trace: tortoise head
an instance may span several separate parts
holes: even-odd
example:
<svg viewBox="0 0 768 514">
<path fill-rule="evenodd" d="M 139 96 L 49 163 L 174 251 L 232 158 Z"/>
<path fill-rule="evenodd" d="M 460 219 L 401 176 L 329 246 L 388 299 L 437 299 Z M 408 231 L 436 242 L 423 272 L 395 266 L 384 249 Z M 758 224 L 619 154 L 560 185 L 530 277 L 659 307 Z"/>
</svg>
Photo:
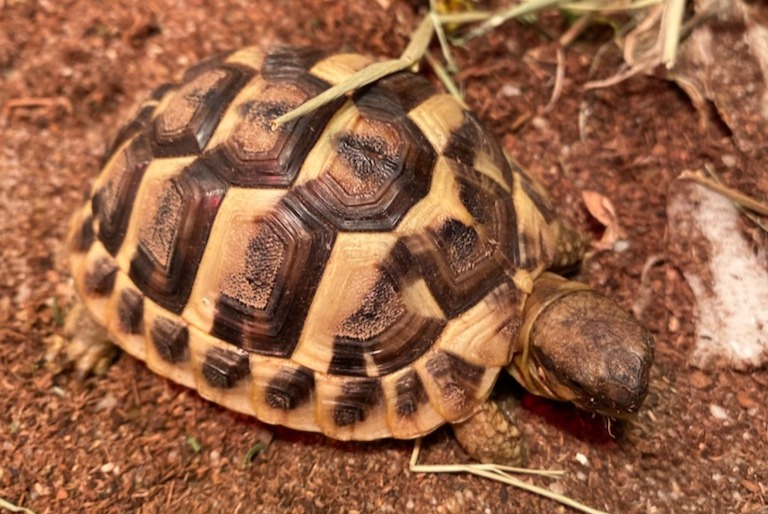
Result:
<svg viewBox="0 0 768 514">
<path fill-rule="evenodd" d="M 637 412 L 648 391 L 649 372 L 653 359 L 654 341 L 649 332 L 635 319 L 610 299 L 577 282 L 572 282 L 550 273 L 545 273 L 535 281 L 533 291 L 527 301 L 515 355 L 507 370 L 532 393 L 558 400 L 569 401 L 586 410 L 617 417 Z"/>
</svg>

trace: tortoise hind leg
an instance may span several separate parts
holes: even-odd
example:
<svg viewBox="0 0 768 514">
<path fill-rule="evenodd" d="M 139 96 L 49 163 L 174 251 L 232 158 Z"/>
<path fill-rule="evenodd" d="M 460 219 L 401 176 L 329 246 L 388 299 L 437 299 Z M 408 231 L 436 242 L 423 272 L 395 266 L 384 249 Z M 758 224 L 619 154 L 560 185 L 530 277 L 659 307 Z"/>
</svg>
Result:
<svg viewBox="0 0 768 514">
<path fill-rule="evenodd" d="M 465 421 L 452 425 L 455 436 L 460 445 L 469 456 L 478 461 L 485 463 L 494 463 L 515 466 L 522 464 L 525 459 L 526 451 L 522 435 L 511 415 L 501 408 L 496 401 L 489 399 L 483 403 L 478 411 Z"/>
<path fill-rule="evenodd" d="M 64 334 L 68 341 L 66 348 L 67 359 L 73 363 L 79 374 L 84 375 L 91 373 L 99 375 L 104 374 L 118 353 L 118 347 L 110 341 L 106 329 L 96 321 L 82 302 L 78 301 L 73 307 L 67 316 L 64 328 Z"/>
</svg>

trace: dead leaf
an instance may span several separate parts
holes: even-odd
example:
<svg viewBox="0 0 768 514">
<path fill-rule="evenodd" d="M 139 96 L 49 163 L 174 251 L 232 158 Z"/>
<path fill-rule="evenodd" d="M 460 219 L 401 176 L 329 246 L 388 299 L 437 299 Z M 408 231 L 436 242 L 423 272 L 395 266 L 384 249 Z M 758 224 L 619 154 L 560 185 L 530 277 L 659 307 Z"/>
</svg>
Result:
<svg viewBox="0 0 768 514">
<path fill-rule="evenodd" d="M 594 191 L 586 190 L 582 192 L 582 197 L 585 205 L 590 214 L 606 228 L 600 241 L 593 243 L 594 247 L 601 250 L 611 250 L 617 242 L 627 237 L 625 232 L 620 225 L 617 214 L 612 202 L 606 196 Z"/>
</svg>

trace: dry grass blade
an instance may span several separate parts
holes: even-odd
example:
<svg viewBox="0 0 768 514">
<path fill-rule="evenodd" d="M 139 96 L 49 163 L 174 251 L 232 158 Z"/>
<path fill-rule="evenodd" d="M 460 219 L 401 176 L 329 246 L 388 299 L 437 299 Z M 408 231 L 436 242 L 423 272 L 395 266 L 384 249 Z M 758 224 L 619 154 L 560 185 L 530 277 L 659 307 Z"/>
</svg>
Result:
<svg viewBox="0 0 768 514">
<path fill-rule="evenodd" d="M 300 117 L 350 92 L 372 83 L 390 74 L 407 69 L 420 61 L 425 53 L 434 33 L 434 19 L 430 16 L 426 16 L 413 33 L 410 43 L 399 58 L 372 64 L 355 73 L 342 82 L 307 101 L 300 106 L 272 121 L 271 125 L 273 130 L 288 122 Z"/>
<path fill-rule="evenodd" d="M 736 205 L 742 212 L 746 216 L 761 229 L 765 232 L 768 232 L 768 227 L 755 215 L 768 216 L 768 203 L 757 200 L 731 188 L 723 184 L 719 179 L 714 170 L 705 165 L 705 169 L 712 178 L 707 178 L 700 172 L 686 170 L 680 174 L 679 179 L 688 180 L 695 182 L 706 187 L 728 199 Z"/>
<path fill-rule="evenodd" d="M 31 514 L 35 514 L 35 512 L 29 509 L 15 505 L 1 498 L 0 499 L 0 509 L 4 509 L 10 512 L 18 513 Z"/>
<path fill-rule="evenodd" d="M 482 24 L 457 40 L 457 44 L 463 44 L 474 38 L 482 35 L 489 31 L 494 29 L 512 19 L 520 17 L 530 13 L 536 12 L 563 3 L 563 0 L 532 0 L 494 13 Z"/>
<path fill-rule="evenodd" d="M 763 216 L 768 216 L 768 205 L 731 188 L 723 184 L 718 180 L 712 179 L 705 177 L 699 172 L 687 171 L 683 171 L 679 178 L 693 181 L 705 186 L 727 198 L 736 204 L 748 210 Z"/>
<path fill-rule="evenodd" d="M 491 464 L 455 464 L 431 465 L 417 464 L 421 448 L 421 438 L 415 440 L 412 454 L 409 464 L 409 471 L 417 473 L 467 473 L 510 485 L 553 500 L 581 512 L 589 514 L 608 514 L 603 511 L 597 510 L 582 504 L 570 498 L 522 481 L 509 474 L 511 473 L 545 476 L 562 476 L 564 471 L 536 470 Z"/>
</svg>

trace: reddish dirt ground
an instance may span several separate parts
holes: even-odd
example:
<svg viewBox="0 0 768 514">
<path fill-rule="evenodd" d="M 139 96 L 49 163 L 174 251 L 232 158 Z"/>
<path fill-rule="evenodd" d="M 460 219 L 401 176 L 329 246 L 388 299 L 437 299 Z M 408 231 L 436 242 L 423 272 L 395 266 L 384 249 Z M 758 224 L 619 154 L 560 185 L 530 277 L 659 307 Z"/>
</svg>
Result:
<svg viewBox="0 0 768 514">
<path fill-rule="evenodd" d="M 95 176 L 102 151 L 136 104 L 160 83 L 179 78 L 186 65 L 217 52 L 246 45 L 302 44 L 394 56 L 402 50 L 419 17 L 412 2 L 394 1 L 387 11 L 374 2 L 313 0 L 276 2 L 206 1 L 91 2 L 74 0 L 0 0 L 0 286 L 0 499 L 40 512 L 483 512 L 566 513 L 565 507 L 511 487 L 464 475 L 422 475 L 407 472 L 412 442 L 343 443 L 278 428 L 271 443 L 245 467 L 242 462 L 264 431 L 251 419 L 230 413 L 163 379 L 124 354 L 104 377 L 81 380 L 45 361 L 46 352 L 63 333 L 56 305 L 65 307 L 72 290 L 60 247 L 68 220 Z M 686 96 L 670 82 L 642 75 L 605 90 L 584 92 L 593 54 L 611 35 L 600 30 L 566 50 L 563 93 L 552 109 L 545 113 L 555 78 L 557 58 L 549 36 L 567 28 L 555 16 L 544 21 L 547 30 L 512 23 L 456 51 L 468 103 L 500 138 L 509 154 L 547 184 L 568 218 L 598 237 L 601 229 L 585 212 L 580 192 L 598 190 L 614 203 L 630 244 L 621 252 L 600 252 L 587 261 L 581 277 L 629 308 L 645 293 L 649 299 L 640 316 L 656 337 L 657 354 L 649 396 L 637 418 L 609 428 L 605 421 L 510 389 L 522 402 L 521 417 L 530 447 L 530 466 L 565 469 L 565 478 L 531 480 L 598 509 L 616 513 L 768 513 L 768 377 L 766 373 L 702 372 L 687 365 L 694 329 L 695 302 L 679 271 L 665 257 L 665 196 L 678 172 L 711 164 L 729 185 L 765 199 L 768 193 L 765 171 L 765 157 L 739 153 L 723 126 L 714 120 L 704 126 Z M 467 461 L 445 429 L 426 438 L 424 458 L 429 462 Z M 596 70 L 599 77 L 611 75 L 620 63 L 617 51 L 607 53 Z M 580 135 L 578 113 L 589 113 Z M 642 280 L 645 263 L 659 259 Z"/>
</svg>

